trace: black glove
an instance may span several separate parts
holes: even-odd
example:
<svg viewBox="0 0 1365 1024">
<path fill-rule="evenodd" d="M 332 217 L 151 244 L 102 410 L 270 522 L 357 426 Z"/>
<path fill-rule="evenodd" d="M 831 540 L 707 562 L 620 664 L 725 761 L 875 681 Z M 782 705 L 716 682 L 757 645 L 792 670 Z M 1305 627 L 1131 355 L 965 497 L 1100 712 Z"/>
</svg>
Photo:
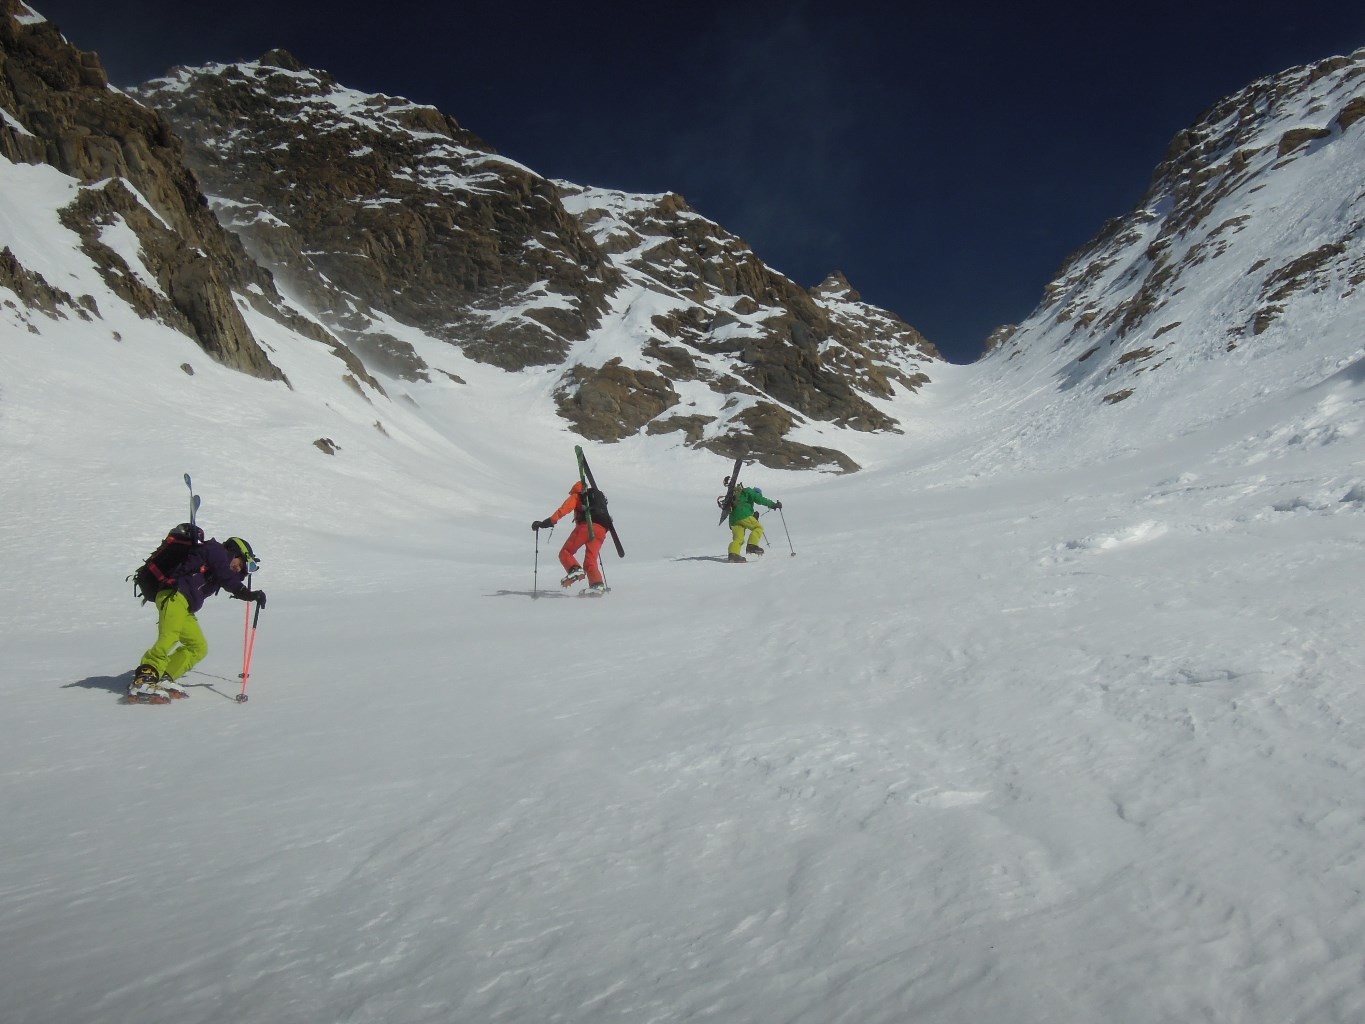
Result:
<svg viewBox="0 0 1365 1024">
<path fill-rule="evenodd" d="M 775 502 L 774 508 L 777 510 L 781 510 L 784 506 L 780 500 Z"/>
<path fill-rule="evenodd" d="M 538 530 L 542 528 L 551 529 L 555 524 L 553 520 L 547 518 L 547 519 L 533 523 L 532 526 L 533 530 Z"/>
<path fill-rule="evenodd" d="M 267 602 L 265 592 L 260 590 L 249 591 L 248 600 L 253 601 L 258 604 L 260 608 L 264 608 Z"/>
</svg>

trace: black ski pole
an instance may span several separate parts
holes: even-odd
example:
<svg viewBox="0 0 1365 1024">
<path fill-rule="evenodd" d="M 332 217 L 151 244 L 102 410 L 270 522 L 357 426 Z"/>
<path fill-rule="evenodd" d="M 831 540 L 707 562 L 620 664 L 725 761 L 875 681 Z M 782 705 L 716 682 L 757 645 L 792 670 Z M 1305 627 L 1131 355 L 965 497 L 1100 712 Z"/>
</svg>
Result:
<svg viewBox="0 0 1365 1024">
<path fill-rule="evenodd" d="M 782 520 L 792 557 L 797 556 L 792 545 L 789 531 L 785 522 L 785 516 L 780 505 L 778 508 L 780 519 Z"/>
<path fill-rule="evenodd" d="M 535 537 L 535 566 L 533 576 L 533 599 L 538 598 L 538 562 L 539 540 L 539 529 L 534 529 Z"/>
</svg>

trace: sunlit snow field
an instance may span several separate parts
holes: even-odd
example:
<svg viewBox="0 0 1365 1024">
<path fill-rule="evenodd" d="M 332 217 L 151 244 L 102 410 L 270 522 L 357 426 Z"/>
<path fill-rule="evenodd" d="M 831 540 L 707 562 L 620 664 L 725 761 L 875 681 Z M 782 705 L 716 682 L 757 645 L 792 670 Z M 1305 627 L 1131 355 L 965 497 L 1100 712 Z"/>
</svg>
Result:
<svg viewBox="0 0 1365 1024">
<path fill-rule="evenodd" d="M 728 566 L 714 505 L 727 461 L 652 439 L 586 448 L 615 514 L 628 557 L 606 559 L 611 595 L 584 602 L 559 591 L 555 536 L 531 533 L 576 479 L 572 445 L 535 377 L 509 377 L 432 349 L 422 355 L 469 380 L 372 405 L 343 385 L 334 358 L 266 322 L 251 322 L 296 390 L 214 367 L 188 341 L 109 310 L 98 326 L 31 316 L 40 334 L 8 333 L 0 398 L 3 724 L 0 728 L 0 1001 L 12 1022 L 811 1021 L 1349 1022 L 1365 1015 L 1361 688 L 1365 654 L 1365 352 L 1343 326 L 1304 356 L 1231 359 L 1112 408 L 1010 377 L 994 363 L 938 368 L 924 395 L 899 399 L 904 436 L 839 439 L 866 469 L 845 478 L 747 469 L 745 480 L 784 502 L 759 563 Z M 267 591 L 245 704 L 237 704 L 246 606 L 220 595 L 202 613 L 212 652 L 187 680 L 193 698 L 164 707 L 119 707 L 116 696 L 155 628 L 123 579 L 189 505 L 181 474 L 191 472 L 209 534 L 247 536 L 264 561 L 252 584 Z M 1203 414 L 1229 380 L 1249 395 L 1232 415 Z"/>
</svg>

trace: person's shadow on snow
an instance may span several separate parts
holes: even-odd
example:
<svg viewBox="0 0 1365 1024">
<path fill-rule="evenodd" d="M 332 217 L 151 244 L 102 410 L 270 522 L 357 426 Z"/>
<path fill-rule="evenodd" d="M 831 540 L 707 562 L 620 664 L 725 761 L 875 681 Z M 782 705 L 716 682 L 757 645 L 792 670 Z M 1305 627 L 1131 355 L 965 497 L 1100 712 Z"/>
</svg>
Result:
<svg viewBox="0 0 1365 1024">
<path fill-rule="evenodd" d="M 80 688 L 105 691 L 122 696 L 126 694 L 128 684 L 133 675 L 132 671 L 113 676 L 105 675 L 93 676 L 74 682 L 63 684 L 61 688 Z M 233 685 L 240 683 L 240 678 L 233 680 L 228 677 L 202 672 L 195 672 L 195 681 L 181 680 L 186 689 L 197 688 L 205 689 L 230 700 L 236 699 L 232 695 L 219 689 L 211 682 L 198 681 L 200 677 L 218 679 Z"/>
<path fill-rule="evenodd" d="M 71 683 L 63 684 L 62 688 L 82 688 L 108 691 L 122 695 L 126 692 L 128 683 L 132 676 L 132 672 L 126 672 L 119 675 L 111 676 L 107 675 L 93 676 Z"/>
</svg>

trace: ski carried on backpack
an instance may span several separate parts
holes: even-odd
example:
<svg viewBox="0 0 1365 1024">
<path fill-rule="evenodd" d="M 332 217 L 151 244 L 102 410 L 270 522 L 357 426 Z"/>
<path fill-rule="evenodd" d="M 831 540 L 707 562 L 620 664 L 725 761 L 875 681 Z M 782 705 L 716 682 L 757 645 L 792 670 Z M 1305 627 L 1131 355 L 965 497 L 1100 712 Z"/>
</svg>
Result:
<svg viewBox="0 0 1365 1024">
<path fill-rule="evenodd" d="M 190 519 L 171 528 L 159 545 L 125 581 L 133 583 L 133 592 L 144 604 L 153 601 L 163 588 L 175 586 L 175 573 L 205 538 L 203 531 L 196 523 L 196 517 L 202 498 L 194 493 L 190 476 L 187 472 L 183 477 L 190 492 Z"/>
<path fill-rule="evenodd" d="M 732 471 L 728 478 L 726 494 L 717 498 L 717 505 L 722 510 L 718 525 L 724 524 L 733 508 L 735 491 L 739 480 L 739 476 L 745 456 L 741 454 L 735 461 Z"/>
<path fill-rule="evenodd" d="M 602 521 L 613 541 L 619 557 L 624 557 L 624 549 L 610 516 L 606 511 L 606 495 L 598 488 L 581 446 L 574 446 L 578 463 L 580 480 L 584 488 L 582 495 L 586 519 L 590 527 L 593 521 L 592 506 L 597 503 Z"/>
</svg>

